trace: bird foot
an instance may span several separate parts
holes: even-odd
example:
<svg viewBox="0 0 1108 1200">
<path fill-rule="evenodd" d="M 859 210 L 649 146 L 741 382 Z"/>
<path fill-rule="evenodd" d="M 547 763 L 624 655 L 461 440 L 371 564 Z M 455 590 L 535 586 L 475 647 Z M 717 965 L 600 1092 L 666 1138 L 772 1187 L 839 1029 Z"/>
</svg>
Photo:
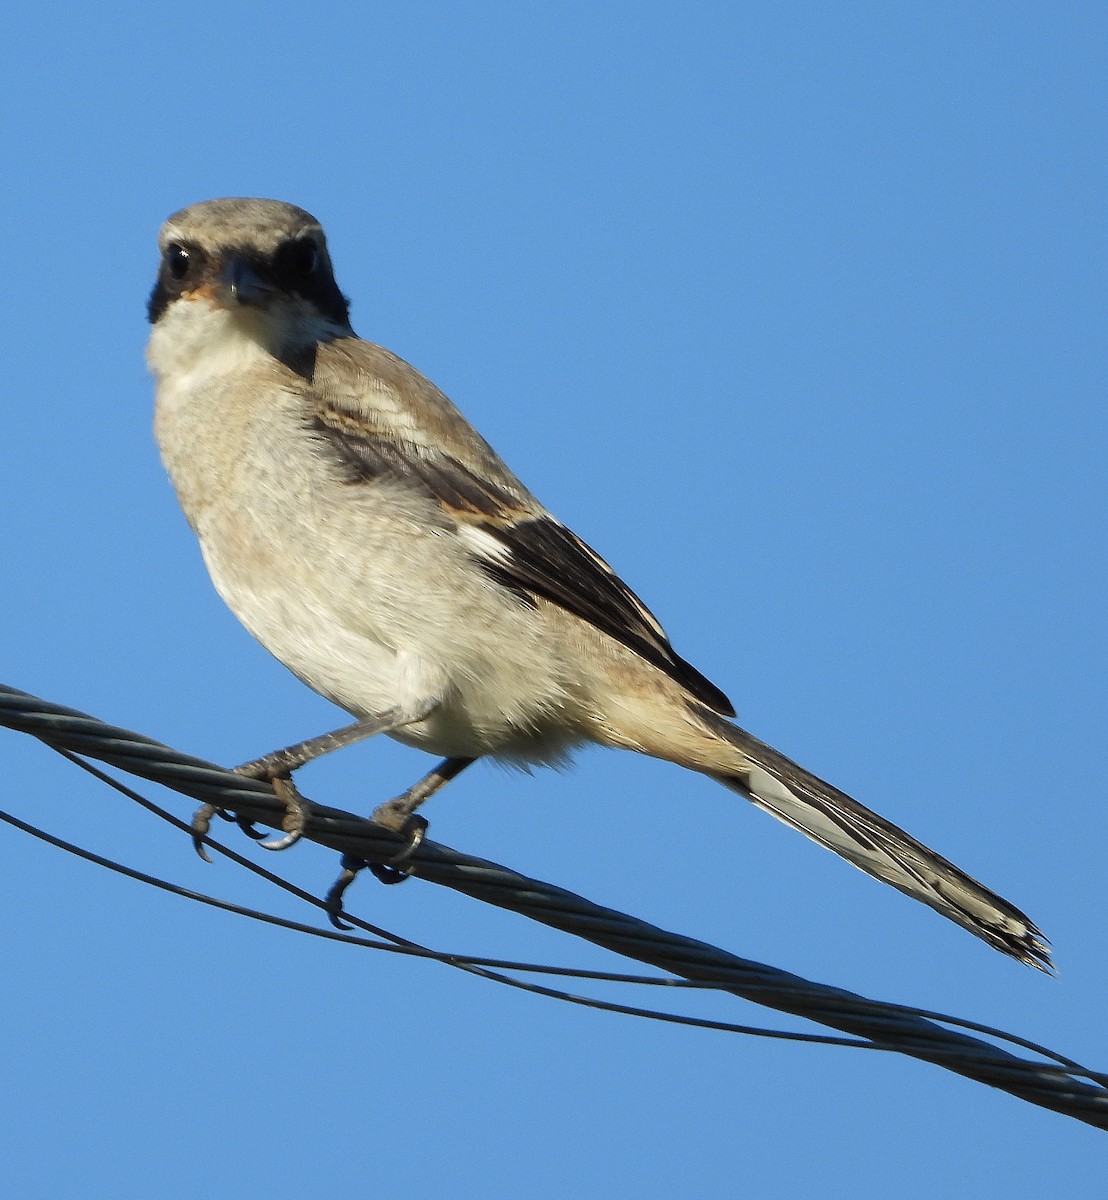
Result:
<svg viewBox="0 0 1108 1200">
<path fill-rule="evenodd" d="M 234 769 L 235 774 L 268 781 L 285 807 L 285 814 L 280 826 L 285 836 L 269 841 L 260 841 L 261 848 L 272 851 L 281 851 L 289 848 L 301 839 L 310 809 L 310 803 L 300 793 L 292 779 L 291 773 L 280 765 L 281 757 L 279 753 L 244 764 Z M 257 841 L 261 837 L 252 827 L 243 830 Z"/>
<path fill-rule="evenodd" d="M 267 836 L 257 830 L 249 819 L 233 813 L 229 813 L 211 804 L 205 804 L 195 812 L 191 822 L 192 836 L 194 848 L 200 857 L 207 862 L 212 862 L 204 846 L 203 840 L 210 830 L 211 817 L 216 816 L 223 820 L 236 823 L 244 834 L 255 841 Z"/>
<path fill-rule="evenodd" d="M 204 804 L 194 812 L 191 822 L 192 840 L 194 849 L 201 859 L 210 864 L 212 860 L 204 845 L 204 840 L 210 831 L 213 816 L 218 816 L 228 819 L 225 813 L 214 805 Z"/>
<path fill-rule="evenodd" d="M 325 907 L 331 922 L 338 929 L 348 931 L 351 927 L 342 921 L 343 896 L 361 870 L 368 869 L 382 884 L 393 885 L 405 882 L 410 876 L 410 869 L 403 866 L 423 841 L 429 825 L 426 819 L 413 814 L 407 806 L 409 792 L 378 807 L 371 816 L 371 820 L 405 836 L 407 840 L 405 846 L 385 862 L 373 862 L 343 854 L 341 874 L 325 896 Z"/>
<path fill-rule="evenodd" d="M 367 863 L 369 869 L 381 883 L 394 884 L 402 882 L 409 877 L 410 868 L 404 866 L 424 840 L 430 822 L 411 811 L 411 792 L 379 805 L 371 815 L 370 820 L 406 837 L 405 846 L 383 863 Z"/>
</svg>

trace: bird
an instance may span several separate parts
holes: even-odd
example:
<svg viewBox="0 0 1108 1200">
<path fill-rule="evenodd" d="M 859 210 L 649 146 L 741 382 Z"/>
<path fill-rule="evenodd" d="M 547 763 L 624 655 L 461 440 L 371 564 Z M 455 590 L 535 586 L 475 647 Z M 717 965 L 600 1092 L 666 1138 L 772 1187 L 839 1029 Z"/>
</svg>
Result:
<svg viewBox="0 0 1108 1200">
<path fill-rule="evenodd" d="M 319 755 L 381 733 L 444 760 L 408 791 L 380 805 L 372 817 L 416 843 L 427 824 L 415 809 L 473 761 L 486 758 L 518 766 L 561 765 L 587 743 L 639 752 L 710 777 L 865 872 L 939 912 L 1003 953 L 1042 970 L 1051 970 L 1050 946 L 1026 914 L 907 833 L 735 724 L 735 712 L 725 693 L 676 652 L 658 620 L 605 561 L 533 496 L 442 391 L 401 357 L 354 334 L 321 223 L 301 207 L 268 198 L 222 198 L 195 203 L 171 215 L 159 231 L 159 268 L 148 303 L 148 364 L 155 379 L 155 433 L 162 459 L 218 593 L 248 631 L 299 679 L 355 718 L 353 723 L 241 765 L 240 773 L 270 781 L 287 803 L 291 841 L 303 820 L 292 772 Z"/>
</svg>

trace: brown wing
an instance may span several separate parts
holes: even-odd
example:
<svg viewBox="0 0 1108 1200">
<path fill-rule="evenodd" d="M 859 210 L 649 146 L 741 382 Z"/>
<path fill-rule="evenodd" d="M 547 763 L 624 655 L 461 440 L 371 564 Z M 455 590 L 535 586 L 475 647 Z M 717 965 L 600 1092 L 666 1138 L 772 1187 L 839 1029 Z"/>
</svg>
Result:
<svg viewBox="0 0 1108 1200">
<path fill-rule="evenodd" d="M 307 421 L 353 485 L 384 476 L 405 479 L 437 501 L 444 513 L 460 527 L 480 534 L 465 537 L 466 546 L 487 576 L 532 606 L 542 597 L 606 633 L 670 676 L 703 703 L 724 716 L 735 715 L 727 696 L 675 652 L 659 622 L 602 558 L 539 504 L 444 396 L 410 366 L 381 348 L 351 338 L 321 347 L 313 379 L 313 405 Z M 344 357 L 328 363 L 337 348 Z"/>
<path fill-rule="evenodd" d="M 675 652 L 656 618 L 598 554 L 566 527 L 549 515 L 510 522 L 476 523 L 506 548 L 508 554 L 480 558 L 482 567 L 493 579 L 514 591 L 545 598 L 595 626 L 635 652 L 685 687 L 692 695 L 723 716 L 735 716 L 734 710 L 725 694 Z"/>
</svg>

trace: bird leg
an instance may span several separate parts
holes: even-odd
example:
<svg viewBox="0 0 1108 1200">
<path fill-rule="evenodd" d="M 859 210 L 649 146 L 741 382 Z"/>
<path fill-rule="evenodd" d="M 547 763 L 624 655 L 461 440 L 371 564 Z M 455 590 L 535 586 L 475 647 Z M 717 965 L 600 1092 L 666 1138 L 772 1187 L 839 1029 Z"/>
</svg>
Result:
<svg viewBox="0 0 1108 1200">
<path fill-rule="evenodd" d="M 308 801 L 301 795 L 292 780 L 292 773 L 310 761 L 333 751 L 399 727 L 422 720 L 436 707 L 430 703 L 425 709 L 414 712 L 393 707 L 380 714 L 367 716 L 339 729 L 295 744 L 234 768 L 235 773 L 246 777 L 268 781 L 285 807 L 285 815 L 281 824 L 284 836 L 273 841 L 259 843 L 267 850 L 285 850 L 300 839 L 310 808 Z M 203 859 L 208 857 L 203 849 L 203 838 L 209 830 L 211 818 L 219 809 L 211 804 L 200 807 L 193 818 L 192 825 L 194 846 Z M 249 828 L 243 827 L 253 837 Z"/>
<path fill-rule="evenodd" d="M 370 820 L 409 837 L 409 845 L 389 861 L 394 864 L 408 858 L 422 840 L 428 825 L 424 818 L 415 816 L 415 810 L 443 786 L 454 778 L 475 761 L 475 757 L 452 757 L 444 760 L 434 769 L 401 795 L 382 804 L 371 814 Z"/>
</svg>

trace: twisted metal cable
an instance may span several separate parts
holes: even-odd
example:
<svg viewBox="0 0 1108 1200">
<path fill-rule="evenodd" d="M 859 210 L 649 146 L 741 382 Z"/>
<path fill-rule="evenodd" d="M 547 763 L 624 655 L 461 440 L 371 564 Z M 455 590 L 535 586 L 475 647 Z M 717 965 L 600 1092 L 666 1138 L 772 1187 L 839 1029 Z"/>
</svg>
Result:
<svg viewBox="0 0 1108 1200">
<path fill-rule="evenodd" d="M 890 1005 L 814 982 L 770 966 L 738 957 L 710 944 L 669 932 L 560 888 L 425 839 L 409 861 L 412 874 L 690 980 L 706 983 L 755 1003 L 787 1012 L 931 1063 L 1097 1127 L 1108 1130 L 1108 1087 L 1084 1078 L 1093 1074 L 1075 1064 L 1069 1067 L 1028 1060 L 973 1036 L 959 1033 Z M 279 827 L 286 810 L 268 784 L 243 777 L 77 711 L 48 702 L 0 684 L 0 725 L 30 734 L 50 746 L 93 758 L 270 827 Z M 405 844 L 396 834 L 359 816 L 313 803 L 303 836 L 332 849 L 368 861 L 386 861 Z"/>
</svg>

